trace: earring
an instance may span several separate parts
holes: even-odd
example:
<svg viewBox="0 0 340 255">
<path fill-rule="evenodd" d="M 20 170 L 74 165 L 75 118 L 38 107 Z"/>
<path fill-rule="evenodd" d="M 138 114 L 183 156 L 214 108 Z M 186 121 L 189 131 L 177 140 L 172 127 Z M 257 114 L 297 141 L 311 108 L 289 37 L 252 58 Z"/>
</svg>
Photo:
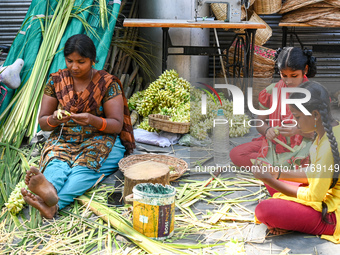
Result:
<svg viewBox="0 0 340 255">
<path fill-rule="evenodd" d="M 317 118 L 315 118 L 315 122 L 314 126 L 316 129 L 316 124 Z"/>
</svg>

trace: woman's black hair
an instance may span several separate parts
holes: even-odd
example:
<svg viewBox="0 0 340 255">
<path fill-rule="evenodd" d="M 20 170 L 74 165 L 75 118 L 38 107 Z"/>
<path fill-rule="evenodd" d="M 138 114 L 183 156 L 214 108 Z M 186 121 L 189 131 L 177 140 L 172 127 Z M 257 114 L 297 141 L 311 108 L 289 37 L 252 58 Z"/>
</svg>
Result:
<svg viewBox="0 0 340 255">
<path fill-rule="evenodd" d="M 334 120 L 331 114 L 330 105 L 330 99 L 329 94 L 326 88 L 320 84 L 314 81 L 309 81 L 302 83 L 299 87 L 307 89 L 311 94 L 311 99 L 302 105 L 310 112 L 316 110 L 320 113 L 322 124 L 326 132 L 328 139 L 330 143 L 332 153 L 334 161 L 334 166 L 333 179 L 331 184 L 330 189 L 334 187 L 338 181 L 339 175 L 340 159 L 337 141 L 333 133 L 331 124 Z M 327 223 L 329 223 L 326 218 L 327 213 L 328 209 L 326 204 L 322 201 L 322 219 Z M 297 99 L 304 98 L 306 94 L 300 93 L 292 93 L 289 98 L 293 99 Z"/>
<path fill-rule="evenodd" d="M 91 61 L 96 62 L 96 50 L 95 46 L 93 42 L 87 35 L 83 34 L 78 34 L 71 36 L 66 42 L 64 48 L 64 56 L 66 57 L 71 54 L 75 52 L 76 52 L 81 56 L 86 58 L 90 58 Z"/>
<path fill-rule="evenodd" d="M 302 50 L 301 48 L 297 47 L 284 47 L 283 49 L 279 48 L 275 53 L 276 67 L 279 71 L 284 69 L 286 68 L 290 68 L 293 70 L 302 70 L 304 73 L 306 65 L 308 65 L 308 70 L 306 75 L 309 79 L 310 78 L 315 76 L 317 71 L 316 64 L 316 58 L 312 56 L 312 50 L 304 49 Z"/>
</svg>

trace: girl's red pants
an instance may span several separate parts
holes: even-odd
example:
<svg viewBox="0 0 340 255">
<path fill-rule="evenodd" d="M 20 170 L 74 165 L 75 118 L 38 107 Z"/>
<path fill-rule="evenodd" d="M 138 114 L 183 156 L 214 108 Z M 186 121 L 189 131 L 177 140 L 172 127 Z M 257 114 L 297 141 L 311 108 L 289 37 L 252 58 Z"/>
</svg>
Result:
<svg viewBox="0 0 340 255">
<path fill-rule="evenodd" d="M 267 200 L 261 201 L 255 209 L 255 214 L 257 219 L 269 227 L 301 232 L 314 235 L 333 235 L 336 225 L 336 216 L 334 212 L 327 214 L 327 219 L 331 224 L 327 223 L 322 220 L 322 213 L 315 210 L 311 207 L 291 201 L 277 198 L 271 198 Z M 277 191 L 267 185 L 266 186 L 271 196 Z M 301 185 L 300 183 L 286 182 L 293 185 Z"/>
</svg>

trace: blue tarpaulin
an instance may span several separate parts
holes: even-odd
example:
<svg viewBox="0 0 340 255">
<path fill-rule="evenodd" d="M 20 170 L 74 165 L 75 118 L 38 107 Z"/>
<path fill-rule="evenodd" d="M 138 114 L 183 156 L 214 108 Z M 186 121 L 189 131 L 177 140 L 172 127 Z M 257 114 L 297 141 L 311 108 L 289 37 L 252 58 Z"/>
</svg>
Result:
<svg viewBox="0 0 340 255">
<path fill-rule="evenodd" d="M 76 0 L 74 6 L 72 13 L 86 20 L 93 30 L 92 32 L 85 28 L 80 20 L 76 18 L 70 18 L 68 25 L 60 43 L 58 50 L 50 67 L 49 74 L 57 71 L 66 67 L 63 52 L 63 48 L 65 43 L 68 38 L 75 34 L 86 34 L 94 41 L 97 51 L 97 61 L 95 68 L 99 70 L 103 69 L 110 46 L 111 41 L 120 7 L 121 0 L 107 0 L 108 18 L 108 23 L 103 30 L 100 22 L 98 1 L 94 0 Z M 4 66 L 12 65 L 17 58 L 22 58 L 25 63 L 20 76 L 22 80 L 21 86 L 26 82 L 30 75 L 43 39 L 41 27 L 41 22 L 45 22 L 45 14 L 47 9 L 49 15 L 53 15 L 55 6 L 57 6 L 58 0 L 33 0 L 24 20 L 22 26 L 11 47 L 5 62 Z M 16 91 L 6 87 L 8 91 L 7 95 L 0 108 L 0 114 L 6 109 Z"/>
</svg>

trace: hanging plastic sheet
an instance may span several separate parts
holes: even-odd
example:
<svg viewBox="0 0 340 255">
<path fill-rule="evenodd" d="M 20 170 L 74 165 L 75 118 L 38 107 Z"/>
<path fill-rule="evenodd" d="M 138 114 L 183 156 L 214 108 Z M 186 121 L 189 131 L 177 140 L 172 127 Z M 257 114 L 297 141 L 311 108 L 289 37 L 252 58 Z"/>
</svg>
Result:
<svg viewBox="0 0 340 255">
<path fill-rule="evenodd" d="M 74 6 L 72 13 L 74 14 L 70 20 L 65 32 L 61 40 L 58 50 L 50 67 L 49 74 L 55 72 L 59 69 L 65 68 L 66 66 L 63 54 L 63 48 L 65 43 L 68 38 L 75 34 L 87 34 L 93 40 L 97 50 L 97 62 L 95 66 L 96 69 L 103 69 L 110 46 L 111 41 L 120 7 L 121 1 L 119 0 L 107 1 L 108 18 L 104 28 L 102 27 L 99 16 L 100 10 L 98 1 L 94 0 L 76 0 Z M 38 53 L 43 38 L 42 23 L 44 27 L 46 12 L 48 16 L 53 15 L 58 0 L 33 0 L 24 20 L 22 26 L 11 47 L 5 62 L 4 66 L 11 65 L 18 58 L 22 58 L 25 63 L 20 75 L 22 82 L 21 84 L 25 84 L 30 75 Z M 6 97 L 0 107 L 0 114 L 4 111 L 9 104 L 16 91 L 6 87 L 8 91 Z M 85 28 L 79 18 L 85 20 L 90 26 Z"/>
</svg>

